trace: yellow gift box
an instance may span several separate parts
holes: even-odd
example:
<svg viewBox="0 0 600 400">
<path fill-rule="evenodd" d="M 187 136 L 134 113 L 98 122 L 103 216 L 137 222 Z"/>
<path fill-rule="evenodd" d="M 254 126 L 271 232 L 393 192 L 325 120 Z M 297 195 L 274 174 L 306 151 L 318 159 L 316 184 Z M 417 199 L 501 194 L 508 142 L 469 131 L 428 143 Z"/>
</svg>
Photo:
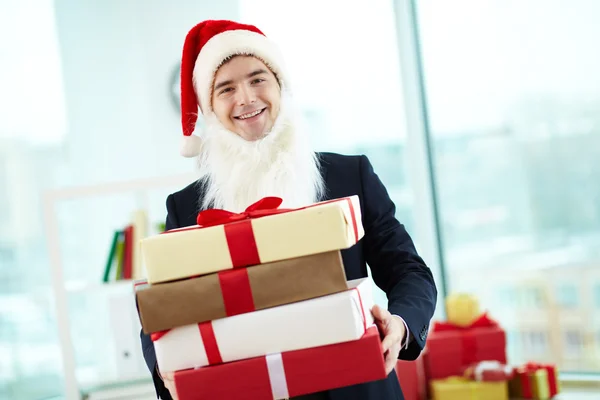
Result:
<svg viewBox="0 0 600 400">
<path fill-rule="evenodd" d="M 494 382 L 482 382 L 472 381 L 466 378 L 457 376 L 448 378 L 441 380 L 435 380 L 431 381 L 431 392 L 432 400 L 509 400 L 508 381 Z"/>
<path fill-rule="evenodd" d="M 355 195 L 349 197 L 326 201 L 295 210 L 277 210 L 279 202 L 273 203 L 273 198 L 266 198 L 250 206 L 245 212 L 236 214 L 221 210 L 206 210 L 200 214 L 207 220 L 200 225 L 171 230 L 161 234 L 143 239 L 140 243 L 146 269 L 148 282 L 152 284 L 210 274 L 215 272 L 284 260 L 348 248 L 356 244 L 364 235 L 359 198 Z"/>
<path fill-rule="evenodd" d="M 481 313 L 478 299 L 473 295 L 462 293 L 457 293 L 447 296 L 446 301 L 447 320 L 451 323 L 463 327 L 468 326 L 479 317 Z"/>
</svg>

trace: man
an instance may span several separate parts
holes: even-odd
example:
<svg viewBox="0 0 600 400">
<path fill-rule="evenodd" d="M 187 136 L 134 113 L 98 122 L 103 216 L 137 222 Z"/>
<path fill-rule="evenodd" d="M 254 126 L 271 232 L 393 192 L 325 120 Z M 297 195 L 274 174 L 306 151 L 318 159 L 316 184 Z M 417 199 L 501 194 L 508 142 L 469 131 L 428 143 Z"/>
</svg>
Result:
<svg viewBox="0 0 600 400">
<path fill-rule="evenodd" d="M 366 264 L 370 266 L 375 283 L 386 292 L 389 302 L 388 311 L 375 306 L 373 313 L 382 334 L 382 343 L 388 375 L 387 379 L 311 395 L 302 398 L 342 400 L 382 400 L 403 398 L 396 375 L 392 371 L 398 357 L 409 360 L 417 358 L 423 348 L 436 303 L 437 293 L 431 272 L 417 254 L 411 239 L 403 227 L 395 218 L 395 207 L 366 156 L 346 156 L 330 153 L 315 154 L 307 144 L 307 134 L 298 123 L 292 107 L 288 81 L 281 57 L 275 47 L 256 27 L 228 21 L 205 21 L 192 28 L 185 39 L 181 71 L 182 120 L 184 139 L 182 154 L 188 157 L 198 157 L 201 176 L 199 180 L 180 191 L 168 196 L 166 229 L 195 225 L 197 211 L 208 208 L 218 208 L 239 212 L 264 196 L 277 196 L 284 199 L 283 207 L 301 207 L 318 201 L 354 195 L 359 195 L 365 236 L 358 244 L 342 252 L 347 279 L 355 279 L 368 276 Z M 153 345 L 148 336 L 141 333 L 144 355 L 160 397 L 167 399 L 174 395 L 172 374 L 161 374 L 157 367 Z M 205 129 L 200 134 L 196 128 L 198 108 L 204 117 Z"/>
</svg>

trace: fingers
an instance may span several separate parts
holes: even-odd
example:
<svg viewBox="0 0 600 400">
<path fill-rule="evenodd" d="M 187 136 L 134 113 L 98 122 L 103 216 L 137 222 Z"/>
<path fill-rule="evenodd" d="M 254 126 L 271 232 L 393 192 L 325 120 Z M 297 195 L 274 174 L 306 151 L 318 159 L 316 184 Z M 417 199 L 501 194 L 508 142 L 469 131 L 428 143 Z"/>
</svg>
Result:
<svg viewBox="0 0 600 400">
<path fill-rule="evenodd" d="M 174 381 L 164 381 L 165 386 L 166 388 L 169 392 L 173 400 L 177 400 L 178 398 L 175 386 Z"/>
<path fill-rule="evenodd" d="M 396 344 L 399 342 L 399 338 L 395 335 L 393 335 L 387 334 L 384 338 L 382 342 L 382 348 L 384 353 L 389 350 Z"/>
<path fill-rule="evenodd" d="M 381 307 L 375 306 L 372 311 L 383 337 L 382 342 L 382 349 L 385 359 L 385 365 L 386 373 L 388 374 L 393 370 L 396 363 L 401 346 L 401 342 L 404 332 L 403 326 L 400 326 L 400 321 L 394 321 L 389 311 L 382 309 Z"/>
<path fill-rule="evenodd" d="M 394 344 L 390 349 L 385 356 L 385 365 L 386 375 L 390 375 L 389 374 L 394 368 L 397 362 L 397 358 L 400 350 L 400 346 L 398 344 Z"/>
<path fill-rule="evenodd" d="M 383 322 L 385 326 L 386 325 L 388 324 L 391 318 L 391 315 L 389 311 L 384 309 L 377 305 L 376 305 L 372 308 L 372 312 L 374 317 L 377 322 Z"/>
<path fill-rule="evenodd" d="M 174 381 L 174 372 L 167 372 L 163 374 L 162 373 L 161 377 L 163 380 L 164 381 Z"/>
<path fill-rule="evenodd" d="M 164 373 L 162 376 L 165 387 L 169 392 L 170 393 L 173 400 L 177 400 L 178 399 L 174 380 L 174 372 L 167 372 L 169 373 Z"/>
</svg>

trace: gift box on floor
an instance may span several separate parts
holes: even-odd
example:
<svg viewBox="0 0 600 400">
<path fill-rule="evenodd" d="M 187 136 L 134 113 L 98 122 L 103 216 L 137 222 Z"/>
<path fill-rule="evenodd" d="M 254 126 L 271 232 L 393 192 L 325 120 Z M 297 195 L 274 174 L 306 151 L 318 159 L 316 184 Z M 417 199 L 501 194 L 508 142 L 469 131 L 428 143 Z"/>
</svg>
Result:
<svg viewBox="0 0 600 400">
<path fill-rule="evenodd" d="M 560 391 L 557 369 L 555 365 L 531 363 L 528 363 L 514 370 L 514 377 L 510 383 L 510 392 L 511 396 L 527 399 L 546 400 L 556 396 Z"/>
<path fill-rule="evenodd" d="M 359 339 L 373 322 L 373 317 L 370 311 L 373 305 L 371 281 L 367 278 L 348 282 L 348 289 L 343 292 L 303 301 L 202 323 L 178 327 L 171 330 L 151 334 L 155 349 L 159 369 L 163 372 L 168 372 L 199 367 L 271 354 L 339 343 Z"/>
<path fill-rule="evenodd" d="M 496 382 L 482 382 L 472 381 L 462 377 L 454 376 L 444 379 L 431 381 L 431 395 L 432 400 L 509 400 L 508 389 L 508 381 Z"/>
<path fill-rule="evenodd" d="M 427 386 L 423 362 L 423 357 L 420 357 L 413 361 L 398 360 L 395 369 L 405 400 L 427 400 Z"/>
<path fill-rule="evenodd" d="M 334 251 L 245 268 L 238 268 L 195 278 L 153 285 L 136 285 L 136 297 L 141 323 L 145 333 L 150 333 L 201 322 L 213 320 L 340 292 L 347 289 L 346 278 L 340 252 Z"/>
<path fill-rule="evenodd" d="M 282 199 L 274 198 L 266 198 L 250 206 L 245 213 L 236 214 L 214 209 L 203 211 L 198 215 L 198 225 L 168 231 L 162 234 L 147 238 L 141 241 L 141 249 L 146 267 L 148 283 L 158 283 L 207 274 L 219 271 L 277 261 L 348 248 L 357 243 L 364 235 L 361 218 L 360 202 L 357 196 L 353 196 L 315 204 L 301 209 L 289 210 L 278 209 Z"/>
<path fill-rule="evenodd" d="M 261 357 L 196 369 L 176 372 L 174 376 L 178 400 L 210 400 L 217 399 L 242 400 L 283 399 L 387 378 L 386 377 L 381 341 L 377 328 L 372 326 L 359 340 L 289 352 L 277 353 Z"/>
<path fill-rule="evenodd" d="M 491 360 L 506 364 L 506 336 L 505 331 L 485 314 L 466 327 L 461 327 L 449 323 L 435 322 L 428 338 L 424 356 L 426 375 L 428 379 L 441 379 L 456 375 L 462 375 L 465 367 L 475 362 Z"/>
</svg>

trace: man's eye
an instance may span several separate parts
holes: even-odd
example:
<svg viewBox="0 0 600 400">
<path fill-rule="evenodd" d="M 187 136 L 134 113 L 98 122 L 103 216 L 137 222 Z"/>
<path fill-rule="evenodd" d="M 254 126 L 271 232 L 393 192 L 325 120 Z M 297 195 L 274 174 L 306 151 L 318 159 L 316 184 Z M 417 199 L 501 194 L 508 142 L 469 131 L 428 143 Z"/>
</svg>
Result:
<svg viewBox="0 0 600 400">
<path fill-rule="evenodd" d="M 229 87 L 224 89 L 220 92 L 220 94 L 224 94 L 233 90 L 234 89 Z"/>
<path fill-rule="evenodd" d="M 257 84 L 265 81 L 265 80 L 261 78 L 257 78 L 252 81 L 253 84 Z"/>
</svg>

